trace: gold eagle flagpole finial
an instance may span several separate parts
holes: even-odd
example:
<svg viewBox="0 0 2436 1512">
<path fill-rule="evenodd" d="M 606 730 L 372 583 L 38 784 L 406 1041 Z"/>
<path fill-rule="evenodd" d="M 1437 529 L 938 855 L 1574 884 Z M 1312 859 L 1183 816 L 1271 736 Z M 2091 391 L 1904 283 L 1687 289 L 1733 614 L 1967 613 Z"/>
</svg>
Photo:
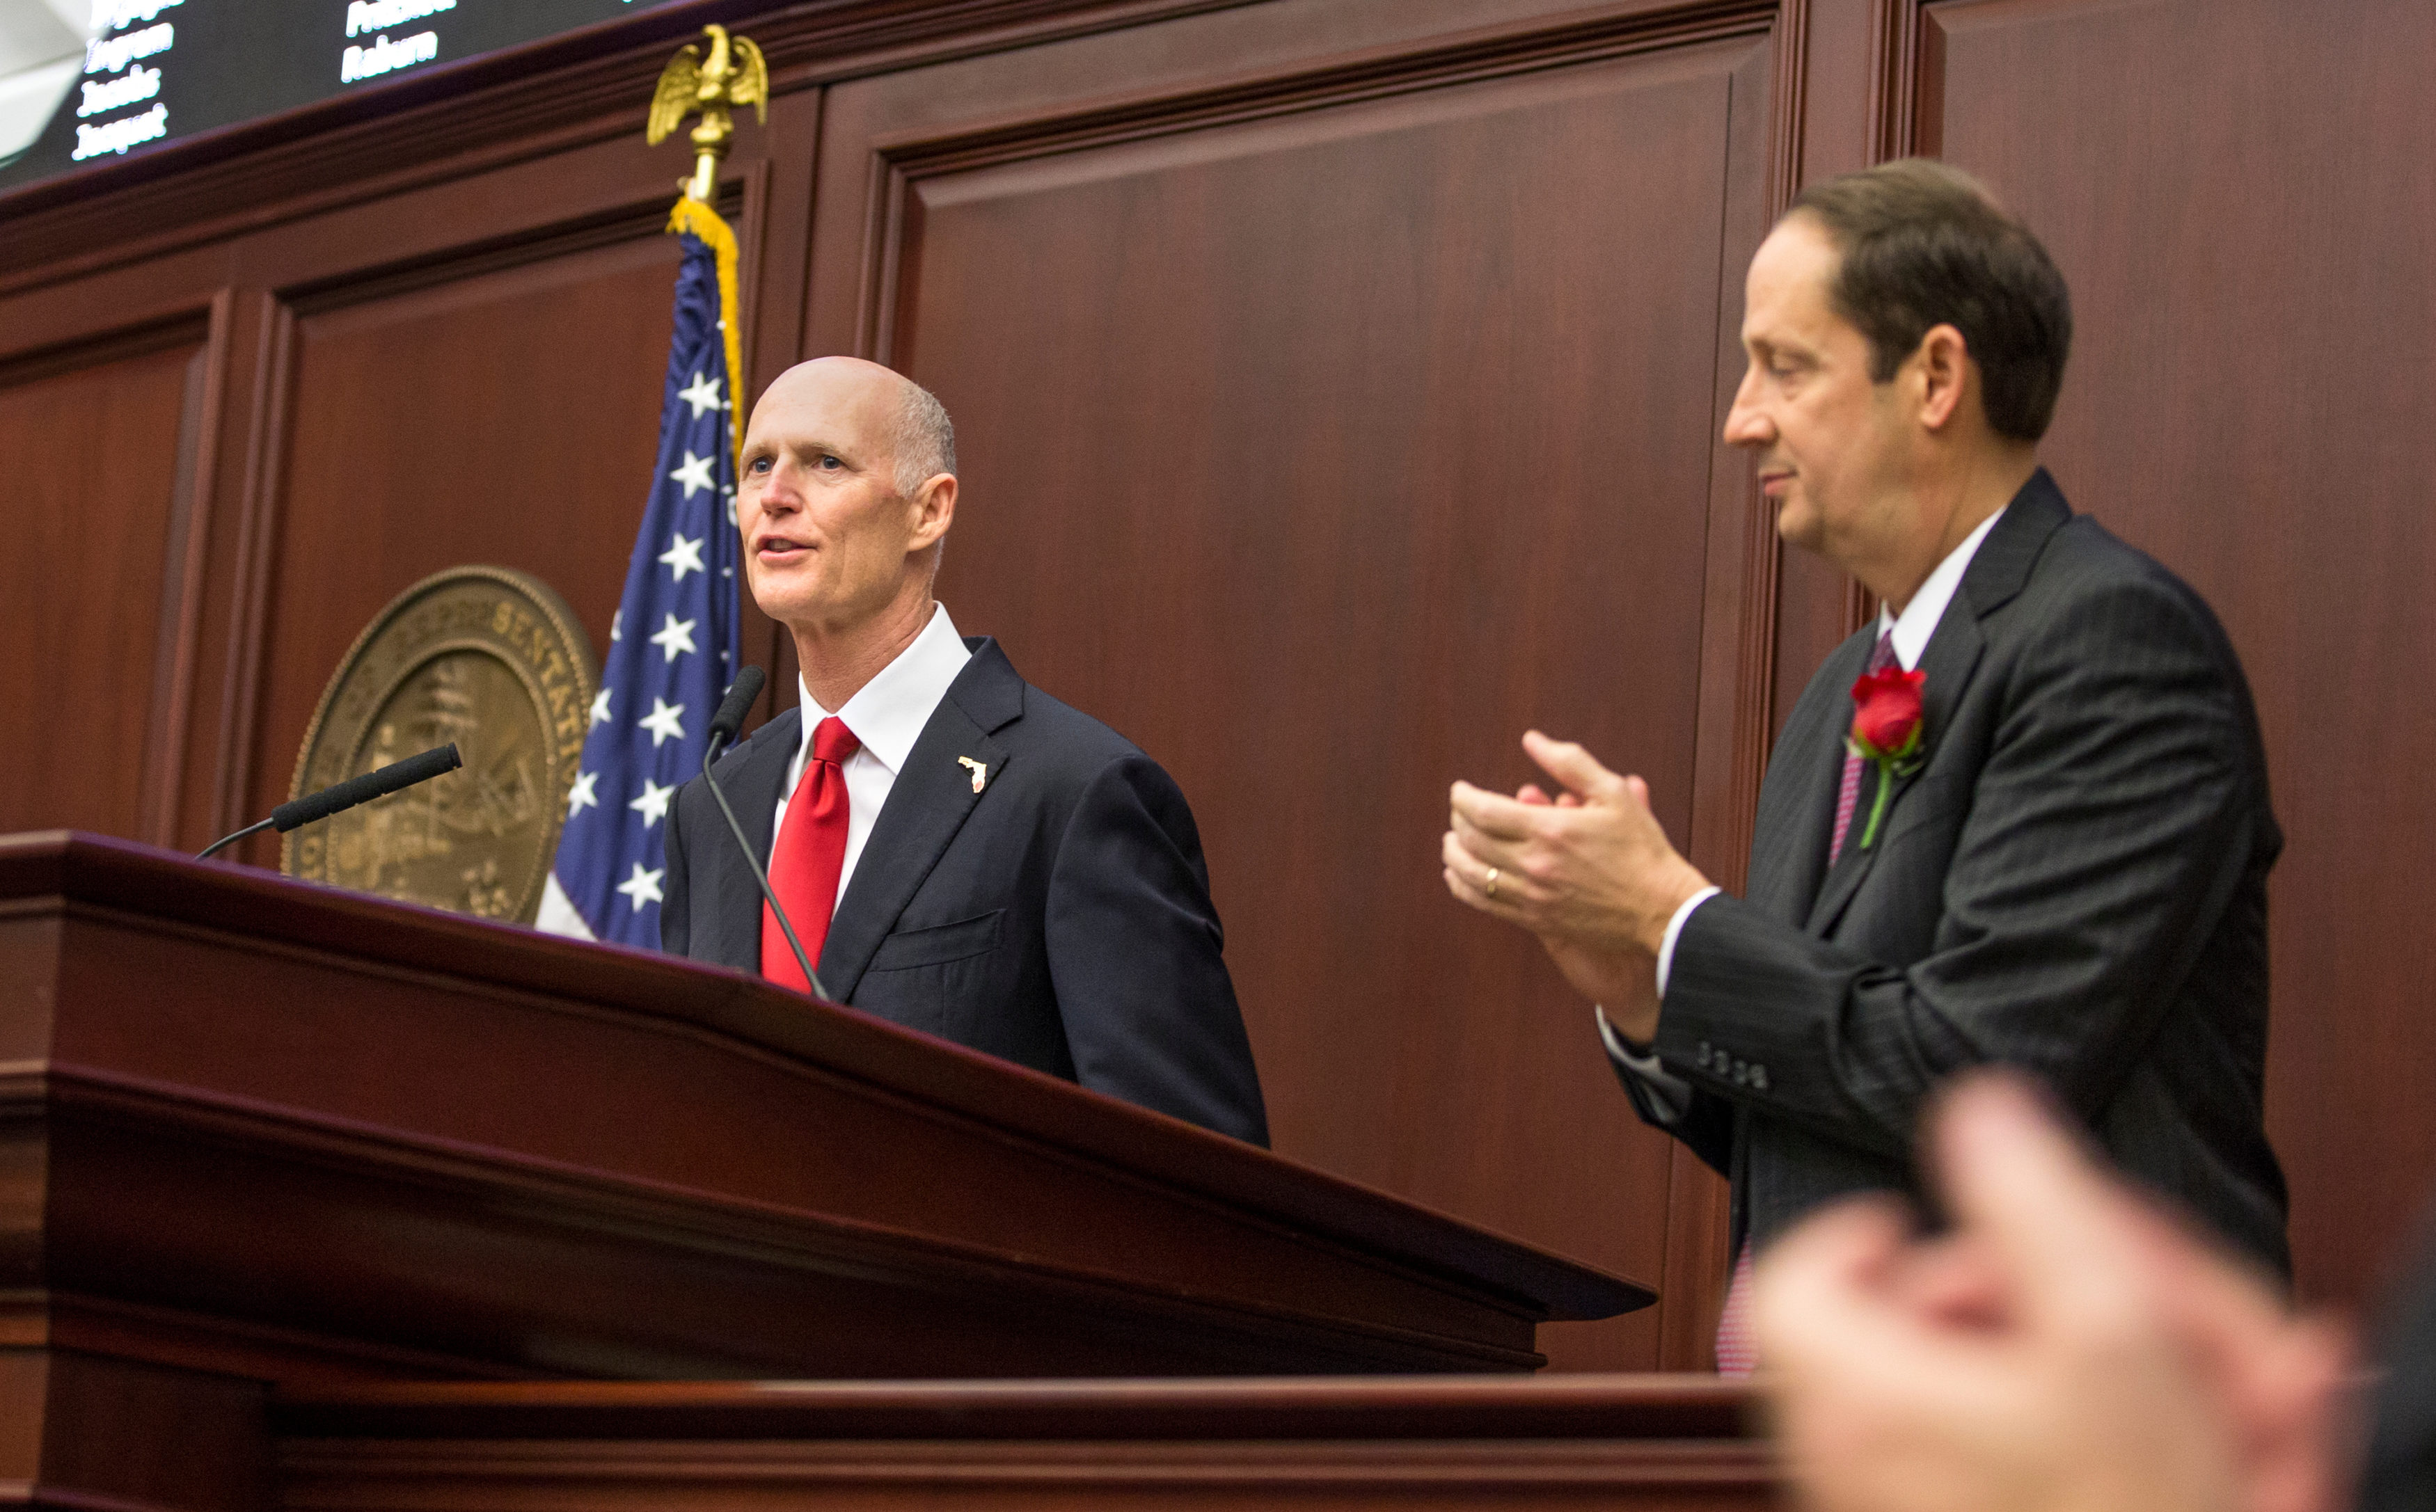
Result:
<svg viewBox="0 0 2436 1512">
<path fill-rule="evenodd" d="M 647 124 L 647 143 L 656 146 L 680 126 L 687 115 L 699 113 L 701 119 L 689 135 L 696 153 L 695 170 L 683 186 L 687 199 L 705 204 L 714 203 L 718 165 L 729 148 L 734 133 L 732 109 L 750 104 L 758 123 L 766 124 L 769 91 L 767 67 L 759 48 L 746 37 L 730 35 L 722 26 L 711 25 L 704 28 L 711 45 L 706 60 L 696 43 L 684 45 L 666 66 L 655 88 Z"/>
</svg>

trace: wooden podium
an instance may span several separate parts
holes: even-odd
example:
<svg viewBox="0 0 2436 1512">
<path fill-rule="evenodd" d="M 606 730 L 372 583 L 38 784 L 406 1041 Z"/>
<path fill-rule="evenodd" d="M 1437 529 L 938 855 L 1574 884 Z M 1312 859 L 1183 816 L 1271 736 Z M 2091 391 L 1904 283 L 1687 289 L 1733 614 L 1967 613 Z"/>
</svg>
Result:
<svg viewBox="0 0 2436 1512">
<path fill-rule="evenodd" d="M 0 1503 L 12 1482 L 145 1506 L 263 1505 L 266 1394 L 410 1381 L 1009 1378 L 1531 1371 L 1539 1321 L 1609 1316 L 1653 1301 L 1650 1290 L 1071 1085 L 725 972 L 650 953 L 566 941 L 88 836 L 53 833 L 0 839 Z"/>
</svg>

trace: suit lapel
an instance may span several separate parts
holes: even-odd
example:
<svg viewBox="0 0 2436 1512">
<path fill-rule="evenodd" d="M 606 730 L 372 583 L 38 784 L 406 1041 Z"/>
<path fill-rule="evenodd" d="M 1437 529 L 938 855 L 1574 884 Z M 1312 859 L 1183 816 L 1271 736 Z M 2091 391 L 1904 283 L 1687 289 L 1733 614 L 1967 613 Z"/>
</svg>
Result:
<svg viewBox="0 0 2436 1512">
<path fill-rule="evenodd" d="M 1984 646 L 1976 616 L 1958 592 L 1932 636 L 1918 668 L 1925 674 L 1922 688 L 1922 733 L 1926 760 L 1907 773 L 1896 776 L 1874 843 L 1865 848 L 1862 843 L 1881 775 L 1873 766 L 1864 764 L 1860 791 L 1844 849 L 1826 878 L 1804 929 L 1822 939 L 1831 932 L 1883 850 L 1905 794 L 1937 756 L 1940 737 L 1950 727 L 1961 693 L 1975 672 Z"/>
<path fill-rule="evenodd" d="M 774 809 L 791 761 L 800 743 L 800 714 L 789 709 L 766 724 L 743 749 L 720 761 L 718 776 L 756 858 L 766 861 L 771 853 Z M 714 896 L 721 900 L 718 916 L 731 925 L 718 934 L 710 959 L 744 972 L 759 972 L 759 927 L 762 911 L 760 889 L 744 854 L 737 849 L 722 822 L 715 852 L 718 868 Z"/>
<path fill-rule="evenodd" d="M 1922 773 L 1937 762 L 1940 743 L 1980 661 L 1986 642 L 1978 622 L 2019 594 L 2050 535 L 2070 517 L 2070 510 L 2047 471 L 2041 466 L 2024 485 L 1975 552 L 1922 657 L 1923 736 L 1927 760 L 1909 774 L 1896 778 L 1875 843 L 1865 849 L 1858 843 L 1876 793 L 1877 772 L 1865 767 L 1861 792 L 1845 849 L 1828 874 L 1804 926 L 1806 932 L 1824 939 L 1837 925 L 1881 852 L 1905 795 Z M 1848 700 L 1838 705 L 1850 719 Z"/>
<path fill-rule="evenodd" d="M 848 1002 L 878 948 L 968 819 L 1001 780 L 1010 753 L 990 733 L 1021 714 L 1022 683 L 995 643 L 983 637 L 927 722 L 893 784 L 834 916 L 817 966 L 822 984 L 836 1001 Z M 958 758 L 968 757 L 985 767 L 984 786 L 976 792 L 973 771 Z"/>
<path fill-rule="evenodd" d="M 1819 675 L 1820 697 L 1806 697 L 1798 706 L 1774 752 L 1756 823 L 1750 901 L 1788 923 L 1800 925 L 1811 912 L 1827 868 L 1827 850 L 1851 709 L 1847 689 L 1867 663 L 1874 631 L 1856 634 L 1832 655 Z"/>
</svg>

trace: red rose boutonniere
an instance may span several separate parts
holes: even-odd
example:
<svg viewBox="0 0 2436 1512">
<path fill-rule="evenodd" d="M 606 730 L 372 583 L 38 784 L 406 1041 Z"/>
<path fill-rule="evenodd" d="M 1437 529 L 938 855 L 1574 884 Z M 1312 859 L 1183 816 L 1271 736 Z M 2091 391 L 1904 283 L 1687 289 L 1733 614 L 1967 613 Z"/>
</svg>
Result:
<svg viewBox="0 0 2436 1512">
<path fill-rule="evenodd" d="M 1859 677 L 1850 692 L 1856 709 L 1847 742 L 1849 751 L 1872 762 L 1878 770 L 1877 792 L 1858 844 L 1865 850 L 1872 844 L 1889 801 L 1894 779 L 1918 770 L 1924 761 L 1922 692 L 1925 672 L 1894 668 Z"/>
</svg>

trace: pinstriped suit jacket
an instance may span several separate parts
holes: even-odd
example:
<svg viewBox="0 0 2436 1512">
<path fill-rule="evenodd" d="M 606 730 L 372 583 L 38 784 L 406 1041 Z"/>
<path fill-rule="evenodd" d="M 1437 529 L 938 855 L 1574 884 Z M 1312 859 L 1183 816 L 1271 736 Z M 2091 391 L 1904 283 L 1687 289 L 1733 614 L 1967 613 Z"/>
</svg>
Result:
<svg viewBox="0 0 2436 1512">
<path fill-rule="evenodd" d="M 1628 1071 L 1624 1081 L 1644 1119 L 1669 1128 L 1732 1181 L 1734 1243 L 1761 1243 L 1820 1203 L 1856 1190 L 1914 1190 L 1910 1144 L 1923 1102 L 1942 1079 L 1981 1062 L 2010 1062 L 2046 1079 L 2120 1167 L 2181 1205 L 2278 1274 L 2288 1274 L 2285 1186 L 2261 1121 L 2268 1003 L 2265 878 L 2281 847 L 2251 694 L 2233 649 L 2204 601 L 2158 564 L 2072 511 L 2042 468 L 1990 531 L 1923 655 L 1925 765 L 1897 786 L 1875 844 L 1826 860 L 1853 685 L 1876 635 L 1866 629 L 1831 654 L 1792 712 L 1763 784 L 1746 897 L 1716 896 L 1695 911 L 1679 937 L 1654 1051 L 1662 1066 L 1694 1089 L 1679 1117 Z"/>
</svg>

